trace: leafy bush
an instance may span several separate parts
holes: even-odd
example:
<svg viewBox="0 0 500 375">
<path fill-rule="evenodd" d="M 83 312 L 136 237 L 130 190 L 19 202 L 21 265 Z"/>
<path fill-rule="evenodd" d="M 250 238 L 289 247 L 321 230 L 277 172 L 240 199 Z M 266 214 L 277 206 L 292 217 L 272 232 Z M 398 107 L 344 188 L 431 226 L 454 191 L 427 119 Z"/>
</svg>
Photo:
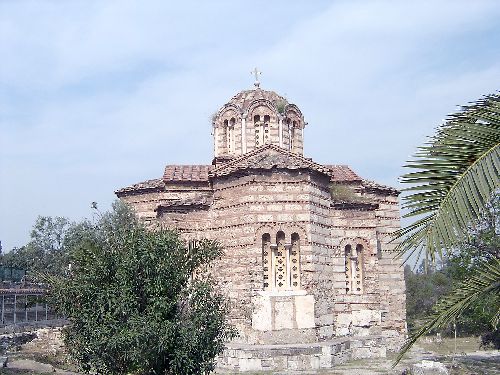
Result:
<svg viewBox="0 0 500 375">
<path fill-rule="evenodd" d="M 52 288 L 48 299 L 58 311 L 70 320 L 70 324 L 64 331 L 64 341 L 71 356 L 76 359 L 84 371 L 111 374 L 202 374 L 213 370 L 215 363 L 214 358 L 224 349 L 224 343 L 235 335 L 235 330 L 226 323 L 227 301 L 215 288 L 216 284 L 210 275 L 210 263 L 222 255 L 221 249 L 216 242 L 205 240 L 189 245 L 180 239 L 177 233 L 159 228 L 155 230 L 146 230 L 126 207 L 116 203 L 112 212 L 102 215 L 97 223 L 84 222 L 74 227 L 69 235 L 68 242 L 72 271 L 66 276 L 45 276 Z"/>
</svg>

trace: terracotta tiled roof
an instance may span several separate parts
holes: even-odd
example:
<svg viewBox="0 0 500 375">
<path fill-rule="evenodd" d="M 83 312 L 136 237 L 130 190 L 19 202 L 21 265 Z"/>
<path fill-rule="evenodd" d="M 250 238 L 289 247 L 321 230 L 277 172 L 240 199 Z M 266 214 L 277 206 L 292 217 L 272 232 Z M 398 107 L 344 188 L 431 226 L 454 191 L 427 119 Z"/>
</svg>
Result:
<svg viewBox="0 0 500 375">
<path fill-rule="evenodd" d="M 165 185 L 162 179 L 151 179 L 153 180 L 149 180 L 131 185 L 115 191 L 115 193 L 119 196 L 130 192 L 150 190 L 161 190 L 163 189 Z"/>
<path fill-rule="evenodd" d="M 210 206 L 213 200 L 211 196 L 199 196 L 194 198 L 184 199 L 180 199 L 170 200 L 160 203 L 154 211 L 158 211 L 164 209 L 176 208 L 183 207 L 206 207 Z"/>
<path fill-rule="evenodd" d="M 211 177 L 228 175 L 234 172 L 244 170 L 251 170 L 262 169 L 267 170 L 275 168 L 292 170 L 297 169 L 309 169 L 330 176 L 331 172 L 329 168 L 314 162 L 312 160 L 286 150 L 275 145 L 270 144 L 258 148 L 214 169 L 210 173 Z"/>
<path fill-rule="evenodd" d="M 363 179 L 362 184 L 364 188 L 370 191 L 382 191 L 390 195 L 398 196 L 400 193 L 400 191 L 392 187 L 385 185 L 380 184 L 373 181 L 368 180 L 364 180 Z"/>
<path fill-rule="evenodd" d="M 331 170 L 331 182 L 360 182 L 362 179 L 346 165 L 324 165 Z"/>
<path fill-rule="evenodd" d="M 167 183 L 170 182 L 208 182 L 208 173 L 214 167 L 211 165 L 167 165 L 164 170 L 163 181 Z"/>
</svg>

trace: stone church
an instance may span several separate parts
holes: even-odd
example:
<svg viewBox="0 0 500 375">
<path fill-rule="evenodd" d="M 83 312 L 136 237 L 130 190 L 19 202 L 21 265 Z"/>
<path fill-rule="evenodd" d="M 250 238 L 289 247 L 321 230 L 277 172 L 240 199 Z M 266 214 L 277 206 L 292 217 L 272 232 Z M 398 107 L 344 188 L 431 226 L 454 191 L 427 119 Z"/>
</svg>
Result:
<svg viewBox="0 0 500 375">
<path fill-rule="evenodd" d="M 254 89 L 240 92 L 230 99 L 212 118 L 214 157 L 210 165 L 166 165 L 162 177 L 131 185 L 115 192 L 117 196 L 132 207 L 140 218 L 147 224 L 158 222 L 177 230 L 187 239 L 206 238 L 220 240 L 226 254 L 217 266 L 217 273 L 231 304 L 230 320 L 239 330 L 239 337 L 230 343 L 218 363 L 219 371 L 309 371 L 328 368 L 351 359 L 386 356 L 386 350 L 395 350 L 405 338 L 405 288 L 402 267 L 393 258 L 394 243 L 390 243 L 390 233 L 400 227 L 398 193 L 396 189 L 363 179 L 346 165 L 321 165 L 303 155 L 304 133 L 307 124 L 299 107 L 272 91 L 263 90 L 257 81 Z"/>
</svg>

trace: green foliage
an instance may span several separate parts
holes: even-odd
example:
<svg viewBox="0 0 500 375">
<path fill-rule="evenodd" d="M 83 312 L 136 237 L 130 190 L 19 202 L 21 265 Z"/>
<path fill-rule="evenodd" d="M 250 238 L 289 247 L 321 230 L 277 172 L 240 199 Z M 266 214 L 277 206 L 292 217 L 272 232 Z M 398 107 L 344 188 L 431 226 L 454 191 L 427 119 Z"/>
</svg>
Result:
<svg viewBox="0 0 500 375">
<path fill-rule="evenodd" d="M 450 116 L 425 146 L 419 148 L 414 160 L 405 166 L 415 170 L 402 176 L 402 182 L 413 186 L 404 190 L 411 193 L 404 198 L 403 208 L 409 211 L 404 217 L 420 217 L 417 221 L 397 232 L 395 236 L 404 238 L 399 247 L 400 254 L 410 255 L 416 251 L 425 251 L 430 259 L 434 260 L 437 254 L 442 255 L 442 250 L 452 248 L 461 242 L 471 224 L 475 222 L 494 191 L 500 187 L 500 94 L 492 94 L 471 105 L 463 107 L 461 111 Z"/>
<path fill-rule="evenodd" d="M 214 369 L 214 358 L 224 349 L 224 343 L 236 334 L 226 322 L 227 304 L 225 298 L 214 289 L 216 284 L 210 275 L 210 264 L 223 254 L 216 242 L 205 240 L 188 245 L 174 232 L 159 228 L 153 231 L 144 228 L 127 208 L 120 204 L 115 204 L 112 212 L 102 215 L 97 223 L 85 222 L 75 225 L 67 236 L 71 263 L 71 272 L 66 276 L 48 276 L 44 279 L 52 285 L 49 300 L 58 311 L 69 319 L 71 323 L 64 331 L 64 341 L 69 352 L 78 362 L 84 371 L 111 374 L 204 374 Z"/>
<path fill-rule="evenodd" d="M 41 272 L 46 272 L 55 274 L 64 272 L 68 264 L 68 259 L 65 242 L 67 232 L 71 226 L 70 222 L 66 218 L 60 217 L 46 217 L 40 216 L 37 219 L 30 235 L 31 239 L 26 245 L 19 248 L 15 248 L 9 252 L 2 255 L 2 263 L 4 266 L 27 270 L 30 275 L 35 275 Z"/>
<path fill-rule="evenodd" d="M 464 280 L 447 295 L 440 300 L 433 308 L 433 314 L 414 332 L 410 336 L 403 347 L 396 360 L 396 364 L 401 359 L 406 352 L 420 337 L 433 330 L 442 329 L 459 317 L 465 310 L 471 306 L 475 306 L 477 302 L 484 298 L 488 300 L 495 308 L 494 319 L 492 323 L 495 330 L 498 323 L 498 318 L 500 315 L 500 259 L 492 259 L 490 262 L 479 262 L 480 268 L 476 269 L 474 274 L 469 278 Z"/>
<path fill-rule="evenodd" d="M 405 266 L 406 300 L 407 322 L 410 331 L 412 330 L 428 316 L 433 312 L 432 308 L 439 299 L 451 290 L 452 280 L 445 272 L 432 269 L 427 269 L 427 273 L 423 266 L 416 272 L 412 272 L 410 265 Z"/>
<path fill-rule="evenodd" d="M 455 323 L 458 335 L 481 335 L 484 342 L 498 342 L 499 331 L 494 320 L 498 320 L 500 304 L 499 266 L 500 216 L 500 194 L 495 194 L 480 217 L 476 226 L 470 229 L 469 234 L 461 245 L 454 249 L 438 271 L 431 265 L 426 269 L 422 267 L 416 272 L 412 272 L 409 266 L 405 266 L 405 278 L 407 290 L 407 319 L 409 328 L 413 333 L 405 348 L 406 350 L 422 334 L 428 333 L 433 330 L 439 330 L 450 335 L 450 322 Z"/>
<path fill-rule="evenodd" d="M 287 101 L 282 99 L 283 100 L 279 100 L 275 103 L 276 107 L 277 110 L 279 114 L 284 114 L 286 106 L 288 105 L 288 103 Z"/>
<path fill-rule="evenodd" d="M 365 203 L 369 201 L 368 199 L 357 194 L 356 193 L 353 187 L 347 185 L 335 184 L 330 184 L 330 193 L 332 198 L 335 202 L 358 203 Z"/>
<path fill-rule="evenodd" d="M 471 228 L 478 228 L 478 221 L 486 208 L 487 203 L 500 188 L 500 94 L 491 94 L 471 105 L 463 107 L 461 111 L 448 117 L 447 121 L 438 128 L 437 132 L 426 145 L 420 148 L 415 159 L 406 166 L 415 171 L 402 176 L 402 182 L 412 184 L 405 191 L 411 193 L 404 198 L 404 207 L 409 211 L 406 217 L 419 217 L 417 221 L 395 233 L 395 238 L 401 238 L 402 242 L 398 246 L 399 254 L 409 256 L 417 250 L 419 257 L 423 251 L 433 263 L 438 257 L 444 260 L 444 254 L 457 250 L 464 253 L 468 251 L 460 247 L 464 240 L 471 236 Z M 450 293 L 441 299 L 434 308 L 434 312 L 425 324 L 411 334 L 396 361 L 397 363 L 418 338 L 434 329 L 439 329 L 456 320 L 466 311 L 481 305 L 482 301 L 489 301 L 494 311 L 491 323 L 495 330 L 500 316 L 500 262 L 497 249 L 495 256 L 485 259 L 481 257 L 470 262 L 469 269 L 470 274 L 455 285 Z"/>
<path fill-rule="evenodd" d="M 500 194 L 498 191 L 492 198 L 481 215 L 476 226 L 470 229 L 468 235 L 462 244 L 451 251 L 447 259 L 446 266 L 446 272 L 452 280 L 454 286 L 458 286 L 461 282 L 474 276 L 480 264 L 487 263 L 500 258 Z M 457 318 L 457 325 L 459 330 L 464 333 L 485 335 L 491 332 L 491 322 L 495 317 L 499 305 L 488 297 L 485 296 L 480 298 Z"/>
</svg>

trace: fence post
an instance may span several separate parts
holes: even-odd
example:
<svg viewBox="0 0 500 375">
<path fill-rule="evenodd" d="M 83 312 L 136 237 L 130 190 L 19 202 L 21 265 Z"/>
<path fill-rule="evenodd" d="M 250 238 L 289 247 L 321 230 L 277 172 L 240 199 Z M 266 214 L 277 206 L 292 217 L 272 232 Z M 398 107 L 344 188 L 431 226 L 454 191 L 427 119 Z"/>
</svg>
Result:
<svg viewBox="0 0 500 375">
<path fill-rule="evenodd" d="M 16 324 L 17 318 L 16 314 L 17 315 L 16 309 L 17 307 L 17 294 L 14 294 L 14 307 L 13 311 L 14 313 L 13 322 L 15 326 Z"/>
<path fill-rule="evenodd" d="M 5 295 L 2 295 L 2 309 L 1 316 L 2 324 L 6 323 L 5 322 Z"/>
<path fill-rule="evenodd" d="M 25 322 L 28 322 L 28 295 L 25 295 Z"/>
</svg>

